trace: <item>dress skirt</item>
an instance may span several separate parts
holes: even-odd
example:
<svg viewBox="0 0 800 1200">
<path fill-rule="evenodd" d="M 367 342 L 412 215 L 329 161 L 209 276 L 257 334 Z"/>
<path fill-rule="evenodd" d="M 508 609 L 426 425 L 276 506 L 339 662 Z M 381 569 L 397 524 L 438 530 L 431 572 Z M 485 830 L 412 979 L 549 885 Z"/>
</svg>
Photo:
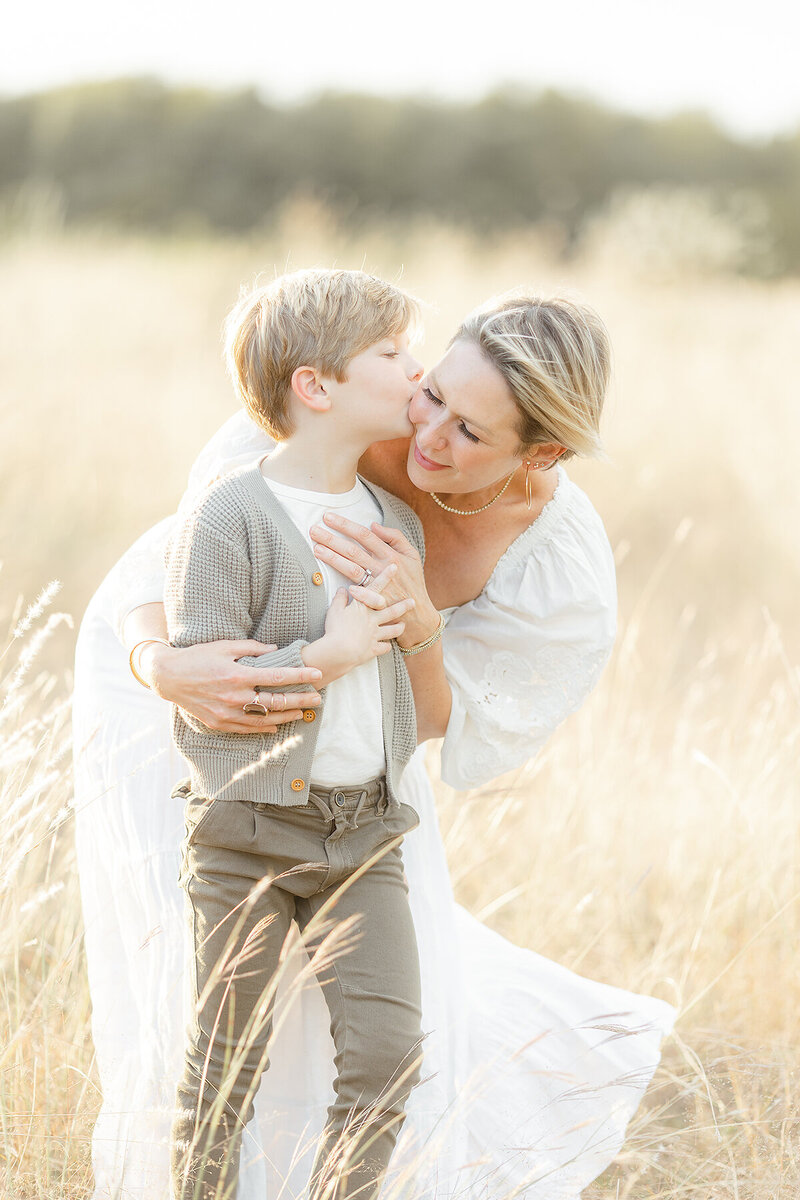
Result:
<svg viewBox="0 0 800 1200">
<path fill-rule="evenodd" d="M 660 1044 L 674 1022 L 675 1010 L 665 1002 L 588 980 L 495 934 L 455 903 L 422 750 L 417 752 L 403 776 L 400 797 L 419 812 L 421 825 L 404 840 L 403 852 L 421 960 L 425 1041 L 423 1081 L 415 1090 L 382 1196 L 481 1200 L 521 1194 L 533 1200 L 572 1200 L 611 1163 L 659 1060 Z M 132 679 L 124 650 L 103 615 L 100 593 L 86 613 L 78 639 L 74 710 L 76 758 L 75 823 L 92 1012 L 92 1030 L 103 1097 L 92 1145 L 96 1200 L 168 1200 L 168 1139 L 187 1016 L 183 986 L 185 942 L 184 896 L 178 884 L 183 803 L 169 794 L 187 771 L 170 738 L 170 706 Z M 297 984 L 301 963 L 287 973 L 276 1009 L 276 1037 L 243 1149 L 238 1200 L 278 1200 L 302 1195 L 332 1092 L 333 1052 L 328 1013 L 316 981 Z"/>
</svg>

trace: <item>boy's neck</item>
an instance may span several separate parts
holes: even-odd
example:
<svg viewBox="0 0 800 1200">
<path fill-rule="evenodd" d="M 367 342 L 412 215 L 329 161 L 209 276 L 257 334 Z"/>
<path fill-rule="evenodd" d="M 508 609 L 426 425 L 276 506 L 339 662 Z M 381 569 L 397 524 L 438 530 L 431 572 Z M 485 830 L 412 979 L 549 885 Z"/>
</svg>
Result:
<svg viewBox="0 0 800 1200">
<path fill-rule="evenodd" d="M 261 472 L 267 479 L 301 489 L 329 494 L 346 493 L 355 486 L 359 459 L 366 448 L 361 441 L 356 443 L 329 429 L 324 437 L 309 436 L 309 430 L 304 430 L 302 434 L 296 432 L 280 443 L 261 463 Z"/>
</svg>

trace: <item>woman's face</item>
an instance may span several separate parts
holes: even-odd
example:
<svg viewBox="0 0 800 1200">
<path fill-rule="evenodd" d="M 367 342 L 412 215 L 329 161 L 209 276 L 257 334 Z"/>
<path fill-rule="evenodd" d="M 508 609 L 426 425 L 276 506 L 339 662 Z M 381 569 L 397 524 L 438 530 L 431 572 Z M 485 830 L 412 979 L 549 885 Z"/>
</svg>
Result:
<svg viewBox="0 0 800 1200">
<path fill-rule="evenodd" d="M 408 415 L 415 431 L 409 447 L 407 469 L 410 480 L 421 490 L 449 493 L 467 493 L 492 485 L 512 472 L 522 462 L 517 431 L 519 413 L 509 388 L 499 372 L 475 344 L 469 341 L 456 341 L 440 362 L 423 377 L 411 402 Z"/>
</svg>

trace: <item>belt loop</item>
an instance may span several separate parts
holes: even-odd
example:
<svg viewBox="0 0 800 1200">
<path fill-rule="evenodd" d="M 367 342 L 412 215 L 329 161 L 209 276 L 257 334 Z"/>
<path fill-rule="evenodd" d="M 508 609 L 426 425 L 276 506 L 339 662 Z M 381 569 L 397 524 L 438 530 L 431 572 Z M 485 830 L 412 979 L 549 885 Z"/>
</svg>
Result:
<svg viewBox="0 0 800 1200">
<path fill-rule="evenodd" d="M 351 828 L 354 830 L 358 829 L 357 819 L 361 812 L 368 795 L 368 789 L 363 789 L 360 794 L 356 807 L 353 814 Z"/>
</svg>

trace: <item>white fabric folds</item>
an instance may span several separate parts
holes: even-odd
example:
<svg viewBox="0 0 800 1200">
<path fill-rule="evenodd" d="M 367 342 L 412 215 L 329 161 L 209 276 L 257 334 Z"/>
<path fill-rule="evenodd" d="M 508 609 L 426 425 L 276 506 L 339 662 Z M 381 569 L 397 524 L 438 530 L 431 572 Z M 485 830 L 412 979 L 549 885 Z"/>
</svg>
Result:
<svg viewBox="0 0 800 1200">
<path fill-rule="evenodd" d="M 589 981 L 495 934 L 454 903 L 423 752 L 415 754 L 402 780 L 399 797 L 418 809 L 421 825 L 404 841 L 404 857 L 421 958 L 426 1067 L 410 1106 L 383 1196 L 496 1200 L 516 1192 L 531 1200 L 571 1200 L 612 1161 L 659 1059 L 659 1044 L 674 1022 L 675 1010 L 665 1002 Z M 169 794 L 186 770 L 170 741 L 169 706 L 134 682 L 116 632 L 127 610 L 162 595 L 161 553 L 170 524 L 164 521 L 137 543 L 105 580 L 88 609 L 79 635 L 75 677 L 76 829 L 95 1042 L 104 1103 L 92 1138 L 97 1200 L 168 1200 L 168 1139 L 174 1088 L 182 1059 L 184 918 L 178 875 L 183 806 Z M 445 662 L 455 702 L 443 752 L 443 777 L 455 787 L 475 787 L 531 757 L 566 714 L 578 706 L 595 682 L 613 642 L 615 607 L 613 564 L 601 523 L 585 496 L 562 471 L 555 499 L 503 557 L 479 599 L 450 613 L 444 636 Z M 327 1010 L 315 982 L 294 995 L 289 971 L 279 1004 L 275 1045 L 244 1146 L 238 1200 L 301 1196 L 331 1093 L 332 1051 Z M 239 415 L 226 424 L 195 464 L 190 495 L 223 471 L 265 454 L 270 442 Z"/>
</svg>

